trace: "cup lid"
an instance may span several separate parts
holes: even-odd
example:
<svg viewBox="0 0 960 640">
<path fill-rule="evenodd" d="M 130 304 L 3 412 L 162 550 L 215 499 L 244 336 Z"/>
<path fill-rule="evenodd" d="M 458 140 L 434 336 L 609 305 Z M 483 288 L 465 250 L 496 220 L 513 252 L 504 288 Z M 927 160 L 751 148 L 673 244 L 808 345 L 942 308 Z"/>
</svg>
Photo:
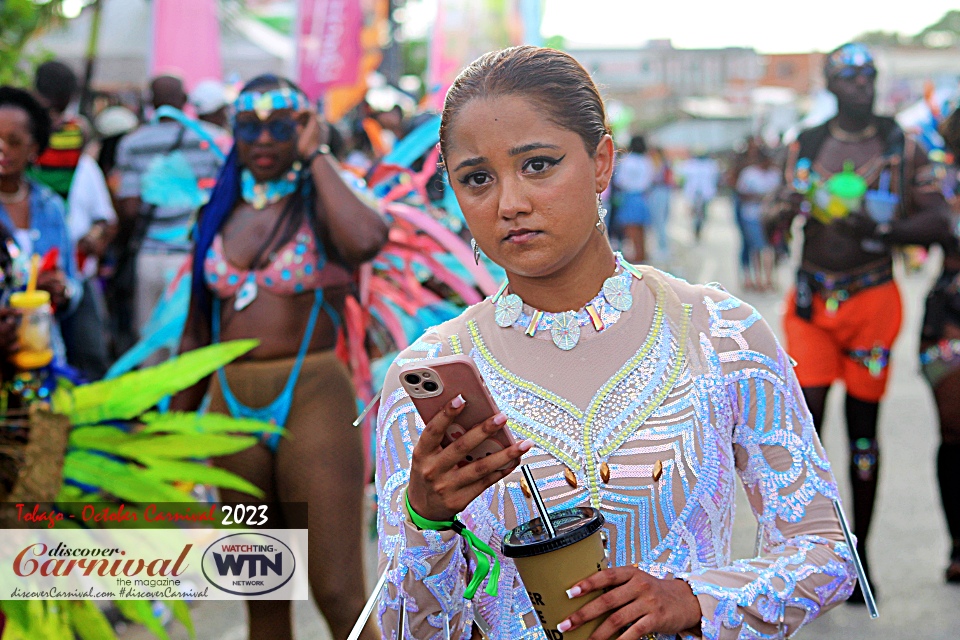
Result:
<svg viewBox="0 0 960 640">
<path fill-rule="evenodd" d="M 10 295 L 10 305 L 19 308 L 36 308 L 44 306 L 50 302 L 50 295 L 47 291 L 41 290 L 35 290 L 31 292 L 26 291 L 14 293 Z"/>
<path fill-rule="evenodd" d="M 511 558 L 527 557 L 539 555 L 563 548 L 585 539 L 600 529 L 604 522 L 604 518 L 600 511 L 591 507 L 575 507 L 551 513 L 549 517 L 557 535 L 551 538 L 539 517 L 518 526 L 506 534 L 502 542 L 501 549 L 504 556 Z"/>
</svg>

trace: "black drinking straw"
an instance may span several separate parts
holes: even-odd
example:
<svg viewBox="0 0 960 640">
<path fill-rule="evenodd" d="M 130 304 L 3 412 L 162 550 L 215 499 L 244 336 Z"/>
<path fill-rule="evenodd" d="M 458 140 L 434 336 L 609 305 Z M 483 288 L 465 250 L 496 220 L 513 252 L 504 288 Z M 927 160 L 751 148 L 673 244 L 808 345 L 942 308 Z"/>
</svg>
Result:
<svg viewBox="0 0 960 640">
<path fill-rule="evenodd" d="M 527 465 L 522 465 L 521 470 L 529 488 L 543 524 L 547 529 L 550 538 L 555 537 L 556 533 L 553 525 L 550 519 L 549 514 L 540 494 L 532 473 Z"/>
</svg>

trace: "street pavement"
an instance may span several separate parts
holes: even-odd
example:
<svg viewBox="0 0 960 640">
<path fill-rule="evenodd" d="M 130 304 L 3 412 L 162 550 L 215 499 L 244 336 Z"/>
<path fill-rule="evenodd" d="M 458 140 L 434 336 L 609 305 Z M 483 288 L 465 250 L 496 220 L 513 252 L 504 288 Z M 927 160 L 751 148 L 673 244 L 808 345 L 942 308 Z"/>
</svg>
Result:
<svg viewBox="0 0 960 640">
<path fill-rule="evenodd" d="M 935 464 L 938 434 L 931 392 L 919 374 L 916 353 L 924 296 L 937 273 L 938 261 L 935 255 L 919 273 L 906 274 L 901 265 L 897 273 L 904 302 L 904 325 L 893 354 L 892 379 L 887 399 L 881 409 L 879 435 L 882 449 L 880 489 L 868 548 L 880 612 L 879 619 L 871 620 L 864 606 L 842 605 L 809 624 L 793 637 L 805 639 L 870 640 L 920 637 L 930 640 L 957 640 L 960 636 L 960 587 L 944 584 L 943 573 L 948 553 L 948 537 L 939 502 Z M 767 294 L 741 293 L 738 283 L 736 258 L 740 245 L 729 200 L 723 197 L 712 203 L 700 245 L 694 244 L 687 204 L 678 195 L 672 206 L 670 229 L 673 258 L 652 262 L 692 282 L 721 282 L 729 291 L 754 305 L 780 335 L 783 292 L 790 282 L 791 264 L 782 265 L 778 274 L 782 292 Z M 246 634 L 244 606 L 236 602 L 206 602 L 193 607 L 193 617 L 200 640 L 245 640 Z M 847 476 L 848 448 L 842 414 L 843 394 L 839 387 L 830 394 L 823 439 L 846 505 L 850 502 Z M 751 557 L 757 525 L 741 489 L 733 535 L 733 557 Z M 302 602 L 294 607 L 297 638 L 301 640 L 330 640 L 329 632 L 312 603 Z M 367 585 L 375 583 L 375 540 L 368 540 Z M 130 628 L 120 635 L 125 640 L 144 640 L 153 637 L 141 628 Z M 168 627 L 173 640 L 189 637 L 176 622 Z"/>
</svg>

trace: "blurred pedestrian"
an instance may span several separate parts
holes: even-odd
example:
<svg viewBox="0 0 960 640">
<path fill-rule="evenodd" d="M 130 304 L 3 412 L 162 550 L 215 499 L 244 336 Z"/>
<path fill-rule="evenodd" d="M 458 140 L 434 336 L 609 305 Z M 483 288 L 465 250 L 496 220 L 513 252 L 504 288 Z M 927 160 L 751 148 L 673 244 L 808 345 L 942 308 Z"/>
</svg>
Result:
<svg viewBox="0 0 960 640">
<path fill-rule="evenodd" d="M 58 256 L 50 268 L 41 270 L 37 282 L 37 288 L 48 292 L 56 314 L 51 338 L 55 359 L 61 364 L 67 363 L 59 323 L 75 311 L 82 296 L 82 289 L 78 283 L 74 249 L 67 230 L 64 200 L 48 187 L 27 175 L 27 169 L 47 147 L 52 126 L 49 113 L 30 93 L 18 88 L 0 86 L 0 222 L 12 235 L 19 252 L 27 255 Z"/>
<path fill-rule="evenodd" d="M 88 380 L 99 380 L 105 374 L 109 364 L 106 304 L 97 279 L 99 264 L 115 234 L 117 218 L 104 175 L 95 159 L 83 151 L 90 135 L 89 124 L 78 116 L 70 115 L 67 110 L 77 94 L 78 81 L 72 70 L 62 62 L 50 61 L 38 66 L 35 76 L 35 90 L 42 104 L 47 106 L 53 125 L 49 145 L 34 165 L 30 175 L 49 186 L 66 200 L 68 228 L 71 242 L 77 247 L 78 279 L 82 287 L 82 296 L 74 313 L 63 319 L 62 326 L 68 362 Z"/>
<path fill-rule="evenodd" d="M 703 227 L 705 223 L 709 205 L 716 196 L 720 175 L 719 167 L 716 161 L 703 150 L 695 151 L 694 156 L 683 163 L 681 167 L 683 192 L 691 208 L 695 240 L 699 243 Z"/>
<path fill-rule="evenodd" d="M 189 95 L 189 101 L 193 106 L 197 114 L 198 119 L 212 124 L 225 130 L 229 127 L 228 101 L 223 83 L 212 79 L 207 79 L 199 82 Z"/>
<path fill-rule="evenodd" d="M 747 247 L 748 263 L 742 266 L 743 285 L 746 290 L 769 291 L 774 289 L 773 276 L 774 260 L 775 256 L 765 236 L 761 215 L 761 211 L 763 199 L 774 192 L 780 184 L 781 173 L 774 165 L 769 155 L 757 149 L 755 162 L 743 168 L 734 187 L 741 202 L 741 232 L 743 236 L 743 244 Z"/>
<path fill-rule="evenodd" d="M 834 381 L 843 380 L 846 389 L 845 414 L 851 452 L 849 473 L 853 491 L 854 525 L 859 554 L 869 572 L 867 545 L 879 478 L 880 451 L 877 430 L 880 402 L 888 386 L 890 353 L 902 321 L 901 297 L 893 276 L 892 254 L 895 247 L 908 244 L 950 243 L 951 235 L 948 209 L 927 154 L 912 137 L 906 136 L 893 119 L 874 114 L 876 71 L 873 56 L 863 44 L 849 42 L 827 55 L 824 68 L 828 90 L 836 96 L 839 114 L 822 125 L 803 132 L 788 150 L 782 188 L 765 213 L 772 231 L 788 229 L 796 216 L 805 217 L 802 257 L 795 288 L 787 296 L 784 326 L 789 354 L 798 361 L 797 375 L 818 430 L 822 428 L 828 392 Z M 827 191 L 826 180 L 844 171 L 847 165 L 872 192 L 876 202 L 895 200 L 895 210 L 882 212 L 873 205 L 872 216 L 862 209 L 825 216 L 818 199 L 808 194 Z M 862 591 L 858 588 L 850 601 L 864 603 Z"/>
<path fill-rule="evenodd" d="M 750 269 L 751 260 L 746 232 L 743 223 L 742 200 L 736 188 L 740 174 L 747 166 L 757 163 L 762 148 L 758 137 L 750 136 L 746 141 L 743 149 L 734 155 L 725 177 L 725 185 L 730 188 L 732 196 L 735 220 L 742 239 L 739 257 L 741 272 L 745 273 Z"/>
<path fill-rule="evenodd" d="M 656 176 L 656 168 L 648 154 L 645 139 L 642 135 L 635 135 L 631 139 L 627 154 L 619 162 L 614 173 L 613 181 L 618 192 L 618 202 L 613 222 L 623 239 L 622 250 L 626 259 L 633 263 L 645 262 L 645 229 L 650 223 L 650 209 L 646 199 Z"/>
<path fill-rule="evenodd" d="M 656 240 L 656 258 L 660 260 L 668 259 L 670 255 L 670 247 L 667 229 L 670 215 L 671 201 L 674 183 L 672 166 L 669 159 L 660 147 L 652 147 L 649 154 L 654 167 L 654 178 L 648 193 L 648 204 L 650 211 L 651 226 Z"/>
<path fill-rule="evenodd" d="M 947 582 L 960 584 L 960 242 L 955 236 L 951 242 L 943 244 L 944 256 L 941 274 L 926 299 L 920 342 L 920 360 L 922 373 L 930 385 L 936 402 L 940 434 L 941 438 L 937 454 L 936 467 L 941 499 L 951 543 L 945 577 Z M 955 227 L 960 214 L 960 185 L 956 179 L 960 169 L 960 110 L 956 110 L 945 119 L 940 128 L 953 162 L 950 170 L 949 193 Z"/>
<path fill-rule="evenodd" d="M 119 175 L 120 230 L 119 245 L 122 250 L 110 292 L 111 301 L 115 305 L 116 351 L 121 353 L 131 346 L 139 332 L 149 319 L 165 288 L 187 260 L 191 247 L 189 232 L 198 203 L 178 191 L 213 185 L 223 160 L 211 143 L 227 134 L 221 129 L 207 122 L 199 122 L 200 131 L 170 117 L 160 117 L 156 121 L 145 124 L 123 138 L 118 146 L 115 170 Z M 159 76 L 150 83 L 150 95 L 153 108 L 169 107 L 180 112 L 188 99 L 181 80 L 172 76 Z M 145 187 L 166 179 L 166 168 L 175 165 L 181 172 L 169 179 L 170 184 L 160 191 L 169 198 L 169 204 L 159 204 L 155 193 L 150 197 L 151 203 L 143 199 Z"/>
<path fill-rule="evenodd" d="M 113 172 L 116 162 L 116 152 L 120 141 L 124 136 L 138 127 L 140 123 L 133 111 L 123 106 L 116 105 L 104 108 L 94 119 L 94 128 L 100 139 L 99 149 L 97 155 L 97 162 L 108 181 L 108 186 L 113 196 L 117 193 L 119 185 L 119 176 Z"/>
<path fill-rule="evenodd" d="M 250 80 L 235 102 L 235 142 L 208 204 L 201 211 L 193 257 L 193 285 L 189 314 L 181 344 L 181 353 L 224 340 L 257 338 L 259 345 L 244 359 L 226 367 L 173 400 L 176 410 L 196 410 L 209 389 L 210 411 L 240 418 L 254 418 L 285 427 L 289 437 L 265 433 L 260 445 L 215 461 L 216 465 L 241 475 L 261 489 L 270 503 L 308 503 L 309 580 L 312 592 L 335 638 L 345 638 L 361 611 L 365 598 L 362 551 L 364 464 L 361 431 L 350 426 L 357 409 L 350 373 L 334 351 L 344 326 L 344 308 L 359 266 L 374 257 L 387 239 L 387 226 L 376 211 L 345 183 L 327 144 L 327 130 L 301 90 L 287 79 L 269 75 Z M 289 601 L 248 600 L 250 639 L 292 638 Z M 256 498 L 238 491 L 221 491 L 223 500 L 248 502 Z"/>
</svg>

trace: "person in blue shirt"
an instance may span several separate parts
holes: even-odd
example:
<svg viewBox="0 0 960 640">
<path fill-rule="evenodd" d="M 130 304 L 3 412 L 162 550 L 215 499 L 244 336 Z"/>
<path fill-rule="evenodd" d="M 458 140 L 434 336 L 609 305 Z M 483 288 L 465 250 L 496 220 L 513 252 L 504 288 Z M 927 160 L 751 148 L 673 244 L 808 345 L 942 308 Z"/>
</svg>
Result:
<svg viewBox="0 0 960 640">
<path fill-rule="evenodd" d="M 16 253 L 26 256 L 34 255 L 47 256 L 53 249 L 57 249 L 59 256 L 54 266 L 41 272 L 36 287 L 49 293 L 59 321 L 73 312 L 80 300 L 81 291 L 76 280 L 75 253 L 67 232 L 64 201 L 47 187 L 26 177 L 25 170 L 47 146 L 51 129 L 50 115 L 26 90 L 0 85 L 0 222 L 14 239 Z M 59 362 L 64 362 L 62 342 L 57 325 L 53 338 L 53 347 Z"/>
</svg>

